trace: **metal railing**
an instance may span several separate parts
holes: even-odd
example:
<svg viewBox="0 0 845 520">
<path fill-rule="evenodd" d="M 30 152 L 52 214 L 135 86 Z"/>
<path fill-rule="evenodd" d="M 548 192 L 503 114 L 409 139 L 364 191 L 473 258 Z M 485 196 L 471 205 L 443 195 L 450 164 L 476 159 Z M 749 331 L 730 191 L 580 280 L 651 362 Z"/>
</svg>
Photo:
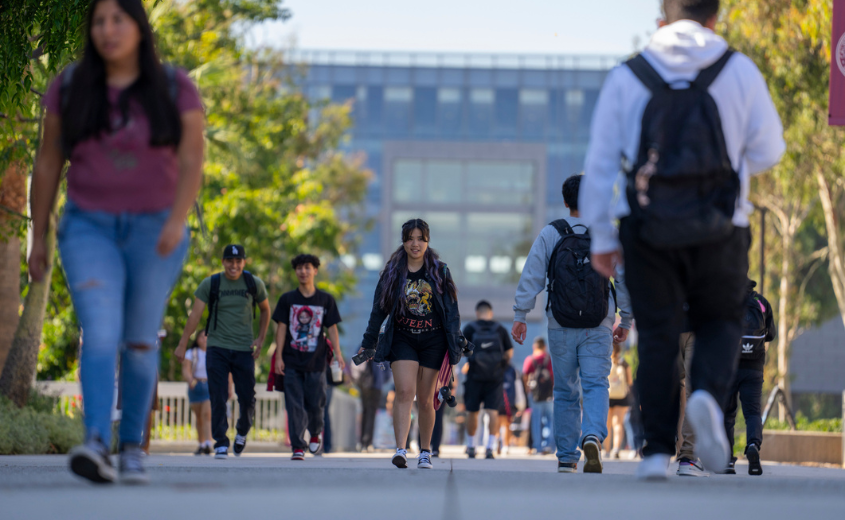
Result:
<svg viewBox="0 0 845 520">
<path fill-rule="evenodd" d="M 777 398 L 778 405 L 782 407 L 785 411 L 786 419 L 792 431 L 797 429 L 795 418 L 787 402 L 786 395 L 783 389 L 778 386 L 776 386 L 770 394 L 762 416 L 762 425 L 765 426 L 770 412 Z"/>
</svg>

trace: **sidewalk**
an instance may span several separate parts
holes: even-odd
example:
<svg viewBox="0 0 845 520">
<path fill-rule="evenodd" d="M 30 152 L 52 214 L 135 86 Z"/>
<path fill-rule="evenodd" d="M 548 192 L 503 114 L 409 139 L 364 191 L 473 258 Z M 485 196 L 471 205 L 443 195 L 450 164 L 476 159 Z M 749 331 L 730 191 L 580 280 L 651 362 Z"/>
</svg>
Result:
<svg viewBox="0 0 845 520">
<path fill-rule="evenodd" d="M 220 461 L 205 456 L 152 454 L 146 462 L 154 483 L 146 487 L 96 486 L 80 481 L 66 471 L 66 456 L 0 456 L 0 508 L 4 520 L 39 518 L 83 519 L 112 518 L 201 519 L 274 517 L 384 520 L 507 518 L 625 518 L 744 519 L 840 518 L 845 510 L 845 470 L 765 464 L 763 477 L 749 477 L 741 464 L 736 476 L 719 475 L 706 478 L 672 478 L 664 483 L 644 483 L 633 479 L 636 461 L 606 461 L 604 475 L 556 474 L 555 458 L 518 455 L 492 460 L 467 460 L 458 446 L 445 449 L 443 458 L 434 459 L 434 470 L 396 469 L 390 463 L 390 453 L 326 455 L 295 462 L 286 454 L 250 453 L 250 445 L 243 457 Z"/>
</svg>

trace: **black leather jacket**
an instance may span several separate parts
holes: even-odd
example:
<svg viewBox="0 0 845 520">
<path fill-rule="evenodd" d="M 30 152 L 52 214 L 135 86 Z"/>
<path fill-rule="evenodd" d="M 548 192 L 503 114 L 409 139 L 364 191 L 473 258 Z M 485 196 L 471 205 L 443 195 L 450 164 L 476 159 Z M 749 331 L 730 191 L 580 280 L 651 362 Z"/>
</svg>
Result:
<svg viewBox="0 0 845 520">
<path fill-rule="evenodd" d="M 387 313 L 380 306 L 382 286 L 381 276 L 374 295 L 374 300 L 368 326 L 364 335 L 362 343 L 363 349 L 375 349 L 376 353 L 372 361 L 376 363 L 385 362 L 393 343 L 394 323 L 394 312 L 398 311 L 402 288 L 398 286 L 393 312 Z M 462 335 L 460 328 L 461 321 L 457 302 L 448 293 L 442 294 L 434 290 L 437 311 L 443 325 L 447 341 L 450 363 L 455 366 L 460 360 L 462 353 L 458 338 Z M 442 266 L 445 280 L 451 280 L 451 274 L 445 262 Z M 425 278 L 434 288 L 434 282 L 426 273 Z"/>
</svg>

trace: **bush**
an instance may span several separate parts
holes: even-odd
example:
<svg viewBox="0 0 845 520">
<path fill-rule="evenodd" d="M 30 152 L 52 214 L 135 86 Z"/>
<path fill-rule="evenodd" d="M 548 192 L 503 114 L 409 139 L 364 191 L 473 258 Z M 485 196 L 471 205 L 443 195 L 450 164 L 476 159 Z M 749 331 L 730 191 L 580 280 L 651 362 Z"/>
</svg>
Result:
<svg viewBox="0 0 845 520">
<path fill-rule="evenodd" d="M 32 392 L 26 407 L 20 408 L 4 397 L 0 397 L 0 455 L 31 454 L 65 454 L 75 445 L 82 443 L 84 436 L 84 428 L 80 417 L 71 418 L 57 411 L 55 399 Z"/>
</svg>

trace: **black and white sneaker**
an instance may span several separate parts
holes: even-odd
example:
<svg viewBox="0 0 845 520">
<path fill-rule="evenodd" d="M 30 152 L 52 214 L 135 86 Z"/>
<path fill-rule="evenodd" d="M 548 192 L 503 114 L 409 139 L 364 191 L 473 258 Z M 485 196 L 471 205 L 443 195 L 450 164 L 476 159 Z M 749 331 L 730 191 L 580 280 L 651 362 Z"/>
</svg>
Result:
<svg viewBox="0 0 845 520">
<path fill-rule="evenodd" d="M 392 460 L 393 465 L 397 467 L 402 469 L 407 468 L 407 449 L 397 449 L 395 454 Z"/>
<path fill-rule="evenodd" d="M 467 447 L 466 449 L 466 453 L 468 457 L 468 458 L 472 459 L 476 458 L 476 448 L 474 447 Z"/>
<path fill-rule="evenodd" d="M 432 469 L 433 466 L 431 460 L 431 452 L 427 450 L 421 450 L 418 460 L 418 469 Z"/>
<path fill-rule="evenodd" d="M 695 453 L 705 469 L 714 473 L 724 473 L 731 457 L 730 446 L 727 439 L 724 426 L 724 417 L 721 408 L 711 394 L 704 390 L 695 390 L 687 401 L 686 410 L 686 416 L 695 433 L 696 438 L 695 445 Z"/>
<path fill-rule="evenodd" d="M 584 440 L 582 447 L 586 461 L 583 468 L 583 473 L 602 473 L 603 467 L 601 459 L 601 444 L 595 436 L 589 435 Z"/>
<path fill-rule="evenodd" d="M 485 458 L 486 459 L 491 460 L 495 458 L 494 455 L 493 450 L 488 448 L 486 451 Z"/>
<path fill-rule="evenodd" d="M 149 484 L 149 477 L 144 468 L 142 460 L 143 459 L 142 452 L 139 445 L 125 445 L 120 453 L 119 466 L 121 483 L 133 485 Z"/>
<path fill-rule="evenodd" d="M 215 453 L 214 458 L 220 460 L 227 460 L 228 456 L 228 447 L 223 446 L 215 448 Z"/>
<path fill-rule="evenodd" d="M 676 474 L 677 476 L 694 477 L 708 477 L 709 475 L 697 461 L 687 458 L 681 458 L 679 461 L 679 465 Z"/>
<path fill-rule="evenodd" d="M 560 462 L 559 460 L 558 465 L 558 473 L 577 473 L 577 463 Z"/>
<path fill-rule="evenodd" d="M 236 434 L 234 442 L 234 453 L 237 458 L 241 455 L 245 448 L 247 440 L 246 437 L 239 434 Z"/>
<path fill-rule="evenodd" d="M 755 444 L 751 444 L 746 447 L 745 455 L 749 465 L 748 473 L 749 475 L 758 476 L 763 474 L 763 470 L 760 461 L 760 457 L 759 450 Z"/>
<path fill-rule="evenodd" d="M 735 465 L 737 460 L 734 456 L 729 462 L 727 467 L 725 471 L 725 474 L 730 475 L 735 475 L 736 473 Z"/>
<path fill-rule="evenodd" d="M 84 444 L 73 448 L 69 453 L 69 465 L 72 472 L 77 475 L 96 483 L 111 483 L 115 481 L 117 477 L 117 473 L 111 463 L 108 450 L 102 442 L 98 439 L 91 439 Z"/>
<path fill-rule="evenodd" d="M 310 453 L 315 454 L 321 449 L 322 445 L 322 435 L 318 436 L 312 436 L 309 441 L 309 449 Z"/>
</svg>

